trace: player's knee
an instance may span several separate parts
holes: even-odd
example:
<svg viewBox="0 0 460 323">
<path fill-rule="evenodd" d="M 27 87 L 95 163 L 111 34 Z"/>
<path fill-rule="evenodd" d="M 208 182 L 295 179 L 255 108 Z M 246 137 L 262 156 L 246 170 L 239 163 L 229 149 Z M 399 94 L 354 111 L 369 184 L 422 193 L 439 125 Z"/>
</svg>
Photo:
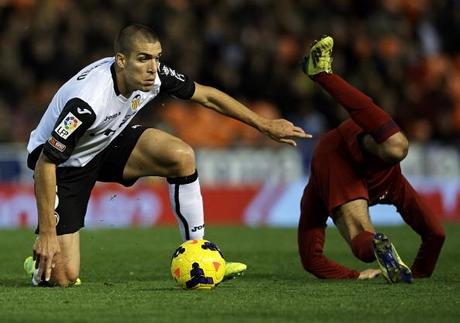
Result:
<svg viewBox="0 0 460 323">
<path fill-rule="evenodd" d="M 195 161 L 195 155 L 192 147 L 184 143 L 174 146 L 173 160 L 171 172 L 171 176 L 185 176 L 189 175 L 194 172 L 196 168 Z"/>
<path fill-rule="evenodd" d="M 68 283 L 74 283 L 79 277 L 79 271 L 74 269 L 72 269 L 67 271 L 66 276 Z"/>
<path fill-rule="evenodd" d="M 385 142 L 384 146 L 384 150 L 385 160 L 392 163 L 397 163 L 403 160 L 407 156 L 409 148 L 409 144 L 407 139 L 401 132 L 392 136 Z"/>
<path fill-rule="evenodd" d="M 67 268 L 65 271 L 58 274 L 53 274 L 51 284 L 55 286 L 62 287 L 68 287 L 68 286 L 73 284 L 78 279 L 79 271 L 73 268 Z"/>
</svg>

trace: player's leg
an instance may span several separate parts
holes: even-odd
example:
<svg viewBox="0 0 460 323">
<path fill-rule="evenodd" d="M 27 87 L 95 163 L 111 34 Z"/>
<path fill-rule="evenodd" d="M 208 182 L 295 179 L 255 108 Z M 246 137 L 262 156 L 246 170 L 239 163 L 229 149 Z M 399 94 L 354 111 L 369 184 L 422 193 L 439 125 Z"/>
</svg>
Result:
<svg viewBox="0 0 460 323">
<path fill-rule="evenodd" d="M 445 233 L 442 224 L 430 207 L 423 199 L 413 188 L 407 180 L 401 175 L 399 179 L 395 184 L 394 189 L 393 201 L 398 211 L 402 216 L 404 220 L 421 238 L 422 242 L 418 251 L 417 255 L 411 268 L 413 273 L 414 277 L 419 278 L 431 276 L 435 268 L 436 263 L 442 248 L 445 238 Z"/>
<path fill-rule="evenodd" d="M 123 174 L 123 179 L 128 181 L 135 180 L 144 176 L 159 176 L 167 178 L 170 195 L 170 201 L 178 223 L 183 240 L 198 239 L 202 239 L 204 235 L 204 224 L 203 205 L 198 176 L 193 149 L 187 144 L 178 138 L 157 129 L 148 128 L 142 133 L 134 147 L 124 167 Z"/>
<path fill-rule="evenodd" d="M 145 176 L 159 176 L 167 178 L 171 205 L 179 226 L 182 240 L 203 239 L 205 230 L 203 205 L 200 187 L 193 149 L 187 144 L 178 138 L 157 129 L 133 126 L 128 128 L 113 142 L 111 155 L 117 156 L 123 166 L 120 172 L 120 178 L 114 180 L 125 185 L 131 185 L 139 178 Z M 227 262 L 225 279 L 232 278 L 241 274 L 248 267 L 244 264 L 235 262 Z M 105 181 L 113 180 L 112 175 L 103 173 L 100 179 Z M 126 155 L 126 159 L 120 158 L 120 155 Z M 119 168 L 120 162 L 114 168 Z M 113 169 L 110 166 L 103 169 Z M 114 159 L 109 157 L 108 160 Z"/>
<path fill-rule="evenodd" d="M 376 233 L 369 216 L 368 209 L 368 202 L 364 199 L 358 199 L 346 203 L 336 208 L 333 212 L 333 220 L 341 234 L 349 244 L 356 257 L 363 261 L 368 262 L 377 261 L 382 271 L 383 276 L 391 283 L 396 283 L 401 281 L 409 283 L 412 282 L 412 277 L 411 272 L 407 265 L 402 261 L 393 245 L 385 234 L 381 233 Z"/>
<path fill-rule="evenodd" d="M 303 66 L 304 72 L 320 85 L 325 90 L 340 104 L 347 110 L 351 117 L 363 130 L 365 134 L 361 139 L 361 144 L 364 149 L 386 161 L 392 163 L 398 162 L 406 157 L 408 149 L 408 142 L 406 137 L 401 132 L 398 126 L 391 117 L 382 109 L 374 103 L 372 99 L 337 75 L 332 72 L 332 59 L 333 39 L 330 37 L 325 37 L 311 46 L 309 55 L 305 57 Z"/>
<path fill-rule="evenodd" d="M 73 285 L 77 285 L 81 283 L 79 279 L 80 263 L 80 242 L 79 231 L 72 233 L 58 236 L 58 240 L 60 247 L 60 253 L 56 254 L 54 260 L 55 265 L 52 269 L 50 281 L 45 283 L 41 277 L 38 277 L 38 270 L 33 270 L 32 281 L 32 285 L 45 285 L 66 287 Z M 38 268 L 38 264 L 34 266 Z"/>
<path fill-rule="evenodd" d="M 59 286 L 64 287 L 76 285 L 81 285 L 81 280 L 79 279 L 80 261 L 80 246 L 79 231 L 74 233 L 58 236 L 58 240 L 60 247 L 60 253 L 56 254 L 54 260 L 54 266 L 51 273 L 51 278 L 49 282 L 45 282 L 42 278 L 38 276 L 38 259 L 34 260 L 32 256 L 26 258 L 24 265 L 25 272 L 32 277 L 32 286 Z"/>
<path fill-rule="evenodd" d="M 334 209 L 332 213 L 332 218 L 340 233 L 350 246 L 355 256 L 364 262 L 371 262 L 375 261 L 373 246 L 372 242 L 373 242 L 375 231 L 370 219 L 368 209 L 368 202 L 364 199 L 357 199 L 346 203 Z"/>
</svg>

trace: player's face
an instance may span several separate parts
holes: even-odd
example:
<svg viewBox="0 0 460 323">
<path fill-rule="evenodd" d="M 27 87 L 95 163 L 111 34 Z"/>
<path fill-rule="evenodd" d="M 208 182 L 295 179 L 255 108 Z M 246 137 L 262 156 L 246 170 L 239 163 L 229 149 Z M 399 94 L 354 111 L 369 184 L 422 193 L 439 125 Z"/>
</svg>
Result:
<svg viewBox="0 0 460 323">
<path fill-rule="evenodd" d="M 159 61 L 162 51 L 160 42 L 150 43 L 152 42 L 135 41 L 132 46 L 132 50 L 126 58 L 124 69 L 125 81 L 126 89 L 130 92 L 137 90 L 146 91 L 146 92 L 151 90 L 154 84 L 159 65 Z"/>
</svg>

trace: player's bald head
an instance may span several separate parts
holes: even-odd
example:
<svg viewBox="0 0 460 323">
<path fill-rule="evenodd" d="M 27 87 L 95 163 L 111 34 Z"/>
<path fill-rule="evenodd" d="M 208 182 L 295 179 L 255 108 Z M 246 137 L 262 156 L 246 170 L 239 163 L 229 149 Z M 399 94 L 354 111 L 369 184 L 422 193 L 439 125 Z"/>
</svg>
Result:
<svg viewBox="0 0 460 323">
<path fill-rule="evenodd" d="M 145 42 L 154 43 L 159 41 L 158 35 L 154 30 L 147 26 L 139 24 L 132 24 L 120 30 L 120 31 L 114 42 L 114 47 L 115 53 L 122 53 L 128 56 L 131 51 L 133 44 L 138 41 Z"/>
</svg>

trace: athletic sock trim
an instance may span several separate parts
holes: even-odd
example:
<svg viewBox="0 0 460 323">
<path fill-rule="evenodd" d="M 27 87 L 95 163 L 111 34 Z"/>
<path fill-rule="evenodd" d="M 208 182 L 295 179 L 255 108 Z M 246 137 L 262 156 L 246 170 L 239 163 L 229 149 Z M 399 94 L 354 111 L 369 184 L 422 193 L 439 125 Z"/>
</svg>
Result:
<svg viewBox="0 0 460 323">
<path fill-rule="evenodd" d="M 372 131 L 370 134 L 377 143 L 381 143 L 383 142 L 391 136 L 396 133 L 400 131 L 399 127 L 393 119 L 390 119 L 390 120 L 378 128 Z"/>
<path fill-rule="evenodd" d="M 197 180 L 198 178 L 198 173 L 196 169 L 195 172 L 191 175 L 180 177 L 171 178 L 169 177 L 167 178 L 167 182 L 170 184 L 189 184 Z"/>
</svg>

